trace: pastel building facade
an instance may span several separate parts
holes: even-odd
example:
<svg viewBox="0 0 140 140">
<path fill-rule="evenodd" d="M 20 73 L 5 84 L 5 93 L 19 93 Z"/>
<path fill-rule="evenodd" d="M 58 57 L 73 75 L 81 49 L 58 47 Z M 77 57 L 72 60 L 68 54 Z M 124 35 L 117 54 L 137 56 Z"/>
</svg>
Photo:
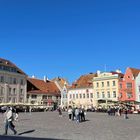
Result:
<svg viewBox="0 0 140 140">
<path fill-rule="evenodd" d="M 25 104 L 26 102 L 26 97 L 27 93 L 26 91 L 27 83 L 26 79 L 27 75 L 20 69 L 14 64 L 10 61 L 5 59 L 0 58 L 0 105 L 14 105 Z"/>
<path fill-rule="evenodd" d="M 41 80 L 43 79 L 31 78 L 27 78 L 27 103 L 31 106 L 35 108 L 35 107 L 38 108 L 45 108 L 54 107 L 56 108 L 60 103 L 60 91 L 53 81 L 45 80 L 47 81 Z"/>
<path fill-rule="evenodd" d="M 76 82 L 75 81 L 72 85 L 68 90 L 68 106 L 81 107 L 86 108 L 84 109 L 91 108 L 93 106 L 95 106 L 94 100 L 93 97 L 94 99 L 93 91 L 93 87 L 92 80 L 94 76 L 95 78 L 96 74 L 94 74 L 90 73 L 92 74 L 82 75 Z"/>
<path fill-rule="evenodd" d="M 61 98 L 60 106 L 63 108 L 63 107 L 67 107 L 68 105 L 68 101 L 67 103 L 68 99 L 67 97 L 69 84 L 67 80 L 63 78 L 59 77 L 55 78 L 51 81 L 54 81 L 56 85 L 59 89 L 60 90 Z"/>
<path fill-rule="evenodd" d="M 124 73 L 124 78 L 120 81 L 119 86 L 119 99 L 122 103 L 123 102 L 134 105 L 137 104 L 135 103 L 140 101 L 140 99 L 139 101 L 140 97 L 139 99 L 140 95 L 139 97 L 140 93 L 139 89 L 140 83 L 140 77 L 139 75 L 140 71 L 139 69 L 131 68 L 127 68 L 125 74 Z"/>
<path fill-rule="evenodd" d="M 97 73 L 97 77 L 94 77 L 93 80 L 94 97 L 94 99 L 96 103 L 97 108 L 98 106 L 105 107 L 112 105 L 113 105 L 118 102 L 118 97 L 119 93 L 118 95 L 119 90 L 118 85 L 119 87 L 119 79 L 124 76 L 123 75 L 120 71 L 116 72 L 105 72 L 101 73 L 99 70 Z"/>
</svg>

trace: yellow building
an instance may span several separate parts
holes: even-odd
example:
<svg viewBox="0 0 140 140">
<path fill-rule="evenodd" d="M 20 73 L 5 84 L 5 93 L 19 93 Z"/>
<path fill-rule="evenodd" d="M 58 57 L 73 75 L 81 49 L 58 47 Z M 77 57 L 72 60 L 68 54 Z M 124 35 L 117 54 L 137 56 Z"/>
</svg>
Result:
<svg viewBox="0 0 140 140">
<path fill-rule="evenodd" d="M 99 106 L 106 107 L 110 105 L 114 105 L 118 100 L 118 91 L 119 81 L 119 77 L 123 76 L 124 75 L 119 72 L 121 71 L 113 72 L 106 72 L 100 73 L 98 70 L 97 75 L 97 77 L 94 77 L 93 80 L 94 97 L 95 101 L 93 102 L 96 102 L 96 106 Z"/>
</svg>

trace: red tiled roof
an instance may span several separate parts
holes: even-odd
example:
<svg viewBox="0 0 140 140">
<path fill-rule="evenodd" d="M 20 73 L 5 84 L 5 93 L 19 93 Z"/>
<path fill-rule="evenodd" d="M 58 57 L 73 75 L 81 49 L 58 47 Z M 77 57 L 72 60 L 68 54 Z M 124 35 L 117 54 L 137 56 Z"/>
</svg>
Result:
<svg viewBox="0 0 140 140">
<path fill-rule="evenodd" d="M 60 94 L 60 91 L 57 87 L 54 82 L 50 81 L 44 82 L 46 81 L 38 79 L 32 78 L 27 78 L 28 81 L 38 89 L 39 90 L 33 90 L 29 91 L 29 93 L 33 92 L 32 93 L 34 92 L 35 93 L 39 93 L 54 94 Z"/>
<path fill-rule="evenodd" d="M 97 74 L 88 74 L 86 75 L 82 75 L 77 81 L 72 84 L 71 88 L 79 88 L 92 87 L 93 85 L 92 81 L 95 76 L 96 78 Z"/>
<path fill-rule="evenodd" d="M 112 74 L 118 74 L 120 78 L 121 77 L 124 77 L 124 74 L 123 73 L 119 73 L 117 72 L 111 71 Z"/>
<path fill-rule="evenodd" d="M 2 58 L 0 58 L 0 64 L 2 64 L 2 65 L 11 67 L 16 68 L 18 73 L 25 75 L 26 75 L 23 71 L 10 61 Z"/>
<path fill-rule="evenodd" d="M 135 77 L 137 77 L 140 72 L 140 69 L 133 68 L 129 68 L 131 71 L 135 79 Z"/>
</svg>

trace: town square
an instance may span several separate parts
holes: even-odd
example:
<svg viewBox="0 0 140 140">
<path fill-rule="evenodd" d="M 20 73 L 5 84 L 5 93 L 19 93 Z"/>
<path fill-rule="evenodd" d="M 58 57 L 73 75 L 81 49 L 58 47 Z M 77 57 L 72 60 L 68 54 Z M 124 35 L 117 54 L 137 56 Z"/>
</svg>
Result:
<svg viewBox="0 0 140 140">
<path fill-rule="evenodd" d="M 58 112 L 32 112 L 31 114 L 29 113 L 20 113 L 18 122 L 15 122 L 16 128 L 18 132 L 19 133 L 15 136 L 14 137 L 12 131 L 9 130 L 9 135 L 11 139 L 11 140 L 15 139 L 19 139 L 23 137 L 36 138 L 40 138 L 66 140 L 86 140 L 84 139 L 91 140 L 133 140 L 139 140 L 140 138 L 140 132 L 139 134 L 140 126 L 140 118 L 138 114 L 129 114 L 129 119 L 125 120 L 123 116 L 109 116 L 105 113 L 88 112 L 86 116 L 86 121 L 78 124 L 74 121 L 69 121 L 67 112 L 63 112 L 63 116 L 59 118 Z M 0 133 L 3 134 L 4 132 L 4 128 L 2 116 L 1 115 L 0 123 L 1 127 L 0 128 Z M 8 136 L 1 136 L 0 139 L 3 138 L 2 140 L 7 140 L 6 137 Z"/>
<path fill-rule="evenodd" d="M 138 0 L 81 0 L 0 0 L 0 140 L 77 140 L 140 140 L 140 46 L 140 1 Z"/>
</svg>

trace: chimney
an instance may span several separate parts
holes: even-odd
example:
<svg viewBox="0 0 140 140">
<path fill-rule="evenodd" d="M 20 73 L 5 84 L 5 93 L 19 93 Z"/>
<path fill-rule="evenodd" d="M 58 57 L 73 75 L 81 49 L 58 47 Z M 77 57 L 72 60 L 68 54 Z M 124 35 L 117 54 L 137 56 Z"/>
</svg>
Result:
<svg viewBox="0 0 140 140">
<path fill-rule="evenodd" d="M 97 71 L 97 75 L 99 75 L 101 73 L 98 69 Z"/>
<path fill-rule="evenodd" d="M 47 76 L 44 76 L 44 82 L 48 82 L 49 80 Z"/>
<path fill-rule="evenodd" d="M 32 75 L 32 78 L 35 78 L 35 75 Z"/>
<path fill-rule="evenodd" d="M 121 70 L 119 69 L 116 70 L 117 73 L 121 73 Z"/>
<path fill-rule="evenodd" d="M 47 80 L 47 77 L 45 75 L 44 77 L 44 82 L 48 81 Z"/>
</svg>

